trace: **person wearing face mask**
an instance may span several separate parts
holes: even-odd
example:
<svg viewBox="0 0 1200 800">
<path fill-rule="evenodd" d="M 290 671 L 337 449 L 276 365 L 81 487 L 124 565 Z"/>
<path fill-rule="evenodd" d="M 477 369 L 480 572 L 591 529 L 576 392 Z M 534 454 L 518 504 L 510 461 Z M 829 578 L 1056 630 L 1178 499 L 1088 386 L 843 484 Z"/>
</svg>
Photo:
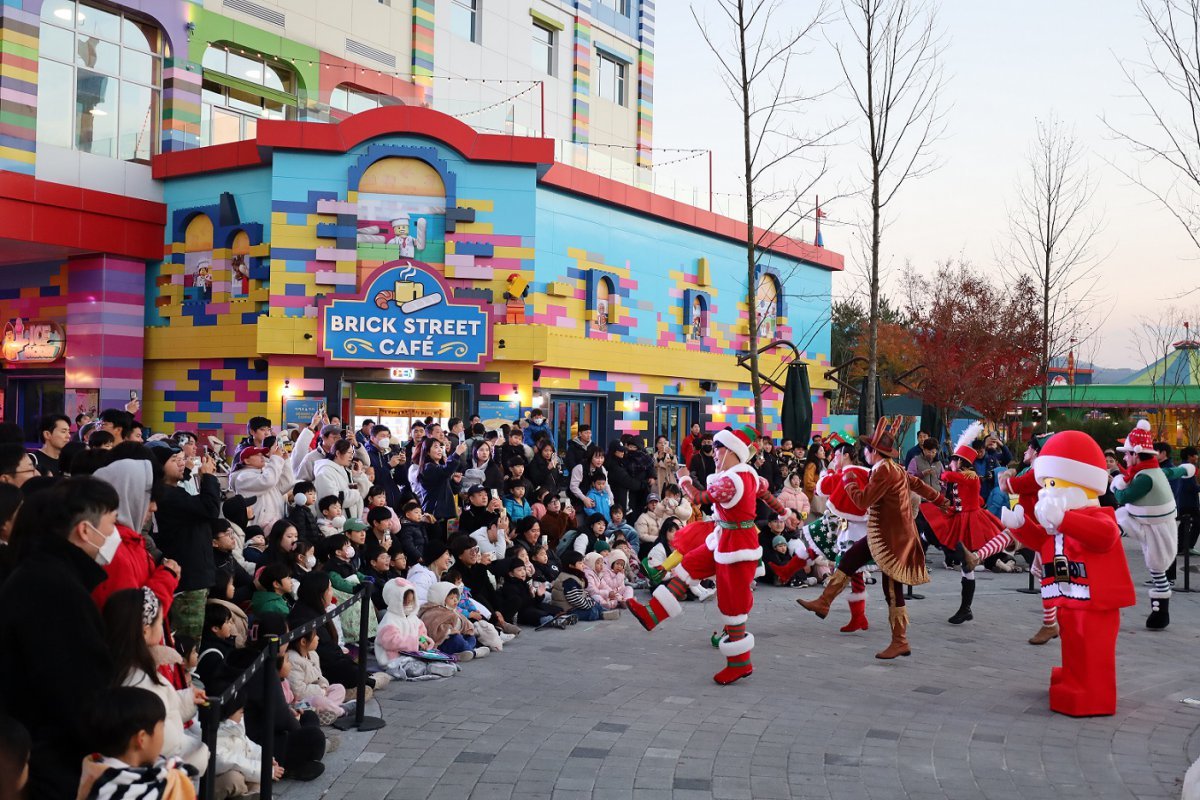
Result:
<svg viewBox="0 0 1200 800">
<path fill-rule="evenodd" d="M 383 425 L 374 425 L 371 430 L 371 436 L 365 447 L 374 475 L 374 485 L 384 487 L 388 505 L 398 511 L 405 500 L 404 487 L 408 487 L 408 463 L 411 459 L 391 450 L 392 442 L 390 429 Z"/>
<path fill-rule="evenodd" d="M 698 447 L 689 461 L 687 466 L 692 482 L 696 485 L 706 485 L 708 477 L 716 472 L 716 464 L 714 459 L 712 435 L 704 434 Z"/>
<path fill-rule="evenodd" d="M 106 643 L 100 612 L 90 593 L 107 578 L 103 568 L 113 557 L 122 540 L 116 529 L 117 494 L 110 484 L 92 477 L 75 477 L 27 498 L 14 524 L 13 542 L 21 559 L 0 592 L 0 686 L 4 687 L 4 710 L 28 729 L 32 740 L 28 797 L 75 797 L 80 781 L 82 759 L 94 749 L 79 713 L 113 682 L 113 667 Z M 30 680 L 31 668 L 36 668 L 37 680 Z"/>
<path fill-rule="evenodd" d="M 178 595 L 172 605 L 170 622 L 173 631 L 199 640 L 203 631 L 203 618 L 209 588 L 215 582 L 215 564 L 212 543 L 212 523 L 218 519 L 221 505 L 221 488 L 215 473 L 215 463 L 206 453 L 198 470 L 199 490 L 197 494 L 189 493 L 182 485 L 187 465 L 184 452 L 168 444 L 154 448 L 163 470 L 163 486 L 155 514 L 158 532 L 155 540 L 166 556 L 179 563 L 181 570 Z"/>
<path fill-rule="evenodd" d="M 158 465 L 146 447 L 130 444 L 125 452 L 139 457 L 122 458 L 96 471 L 94 476 L 113 486 L 119 498 L 115 529 L 118 535 L 119 545 L 105 567 L 108 578 L 94 590 L 93 597 L 101 610 L 113 592 L 133 588 L 149 588 L 158 597 L 165 615 L 169 614 L 181 573 L 178 563 L 167 557 L 159 563 L 152 557 L 140 532 L 152 513 L 156 498 L 152 498 L 152 491 L 157 490 L 154 467 Z"/>
</svg>

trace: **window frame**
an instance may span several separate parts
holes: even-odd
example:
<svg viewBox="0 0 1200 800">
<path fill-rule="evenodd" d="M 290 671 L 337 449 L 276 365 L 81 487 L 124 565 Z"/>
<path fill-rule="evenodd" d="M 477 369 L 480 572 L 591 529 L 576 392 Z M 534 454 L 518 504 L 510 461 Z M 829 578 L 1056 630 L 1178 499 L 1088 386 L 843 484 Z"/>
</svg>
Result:
<svg viewBox="0 0 1200 800">
<path fill-rule="evenodd" d="M 164 31 L 154 20 L 126 10 L 70 0 L 66 3 L 46 4 L 39 19 L 39 33 L 53 31 L 71 40 L 70 55 L 55 53 L 47 47 L 40 47 L 37 56 L 41 73 L 41 61 L 45 61 L 70 72 L 71 80 L 62 90 L 68 95 L 66 105 L 70 110 L 66 145 L 43 133 L 35 115 L 35 136 L 38 141 L 101 157 L 136 163 L 148 164 L 153 157 L 161 152 L 163 116 L 163 77 L 168 47 Z M 94 116 L 116 115 L 112 130 L 113 140 L 110 154 L 82 148 L 79 139 L 79 83 L 81 70 L 106 81 L 115 81 L 112 108 Z M 144 137 L 138 134 L 128 155 L 123 154 L 123 140 L 130 129 L 125 125 L 125 116 L 135 110 L 125 108 L 126 93 L 134 90 L 150 94 L 150 126 Z M 116 55 L 115 67 L 98 64 L 89 66 L 80 63 L 79 46 L 81 38 L 102 45 Z M 94 10 L 97 15 L 106 14 L 116 19 L 115 38 L 106 31 L 96 31 L 80 26 L 86 19 L 80 8 Z M 134 63 L 148 61 L 150 68 L 147 79 L 129 76 L 129 59 Z M 129 41 L 131 29 L 143 32 L 153 31 L 155 42 L 147 49 L 144 41 Z M 39 108 L 48 110 L 54 106 L 47 97 L 45 104 L 39 103 Z M 148 142 L 147 154 L 141 156 L 142 142 Z M 64 11 L 73 18 L 63 17 Z"/>
<path fill-rule="evenodd" d="M 451 32 L 460 38 L 475 44 L 480 44 L 482 39 L 481 20 L 481 0 L 451 0 Z M 468 16 L 470 23 L 470 30 L 469 35 L 464 35 L 459 29 L 458 21 L 463 14 Z"/>
<path fill-rule="evenodd" d="M 597 79 L 595 94 L 601 99 L 606 100 L 622 107 L 628 107 L 628 70 L 631 64 L 597 47 L 596 54 L 598 62 L 595 74 Z M 609 97 L 605 90 L 605 63 L 610 64 L 613 71 L 613 93 L 615 97 Z"/>
<path fill-rule="evenodd" d="M 233 48 L 212 43 L 206 48 L 202 60 L 201 124 L 201 146 L 231 143 L 224 139 L 213 141 L 213 120 L 218 110 L 222 115 L 238 117 L 239 138 L 232 141 L 244 141 L 255 136 L 258 121 L 275 119 L 293 120 L 299 118 L 299 77 L 295 70 L 264 55 L 251 51 L 234 52 Z M 237 76 L 228 70 L 230 55 L 262 67 L 260 82 Z M 231 103 L 231 92 L 239 92 L 257 98 L 261 112 L 257 113 Z M 279 90 L 267 84 L 269 74 L 274 74 L 285 90 Z M 268 113 L 267 103 L 282 106 L 282 112 Z M 222 104 L 212 103 L 208 96 L 213 93 L 221 94 Z M 221 54 L 222 60 L 219 67 L 209 54 Z"/>
<path fill-rule="evenodd" d="M 533 38 L 531 43 L 533 48 L 545 48 L 545 59 L 541 62 L 535 59 L 533 65 L 536 69 L 543 70 L 549 77 L 556 77 L 557 73 L 558 51 L 558 31 L 534 18 L 532 22 L 533 32 Z M 539 34 L 545 34 L 549 41 L 544 42 L 538 39 Z M 542 50 L 538 50 L 539 55 Z"/>
</svg>

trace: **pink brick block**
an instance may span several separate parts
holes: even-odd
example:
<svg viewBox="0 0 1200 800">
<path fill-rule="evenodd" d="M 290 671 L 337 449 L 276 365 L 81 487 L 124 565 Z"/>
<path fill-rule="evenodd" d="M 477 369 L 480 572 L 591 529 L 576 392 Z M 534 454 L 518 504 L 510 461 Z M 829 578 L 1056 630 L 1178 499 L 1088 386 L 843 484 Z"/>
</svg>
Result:
<svg viewBox="0 0 1200 800">
<path fill-rule="evenodd" d="M 585 380 L 580 382 L 579 388 L 582 390 L 590 390 L 594 391 L 598 390 L 598 381 L 594 380 Z"/>
<path fill-rule="evenodd" d="M 465 265 L 467 266 L 457 266 L 453 268 L 455 278 L 463 280 L 491 280 L 494 276 L 494 269 L 490 266 Z"/>
<path fill-rule="evenodd" d="M 541 378 L 566 378 L 570 377 L 570 370 L 563 368 L 554 368 L 545 367 L 541 368 Z"/>
<path fill-rule="evenodd" d="M 317 212 L 321 214 L 339 214 L 358 215 L 358 204 L 327 199 L 317 200 Z"/>
<path fill-rule="evenodd" d="M 174 410 L 178 412 L 186 412 L 190 413 L 194 412 L 198 412 L 198 402 L 190 401 L 178 401 L 173 405 L 175 406 Z"/>
<path fill-rule="evenodd" d="M 446 253 L 444 262 L 446 266 L 465 267 L 470 267 L 475 265 L 476 261 L 476 256 L 469 254 L 456 254 Z"/>
<path fill-rule="evenodd" d="M 469 233 L 453 233 L 445 235 L 446 241 L 489 244 L 500 246 L 519 247 L 526 246 L 523 241 L 523 237 L 516 235 Z"/>
</svg>

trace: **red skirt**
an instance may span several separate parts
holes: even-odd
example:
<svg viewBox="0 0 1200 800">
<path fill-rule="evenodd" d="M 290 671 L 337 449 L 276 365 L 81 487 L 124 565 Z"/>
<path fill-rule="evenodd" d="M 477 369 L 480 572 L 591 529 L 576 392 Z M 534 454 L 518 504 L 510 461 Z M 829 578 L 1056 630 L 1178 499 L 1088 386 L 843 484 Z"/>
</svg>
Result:
<svg viewBox="0 0 1200 800">
<path fill-rule="evenodd" d="M 953 549 L 961 542 L 966 548 L 975 551 L 1003 531 L 1003 526 L 997 518 L 985 509 L 981 508 L 969 511 L 945 512 L 935 504 L 926 502 L 921 504 L 920 510 L 941 544 L 946 548 Z"/>
</svg>

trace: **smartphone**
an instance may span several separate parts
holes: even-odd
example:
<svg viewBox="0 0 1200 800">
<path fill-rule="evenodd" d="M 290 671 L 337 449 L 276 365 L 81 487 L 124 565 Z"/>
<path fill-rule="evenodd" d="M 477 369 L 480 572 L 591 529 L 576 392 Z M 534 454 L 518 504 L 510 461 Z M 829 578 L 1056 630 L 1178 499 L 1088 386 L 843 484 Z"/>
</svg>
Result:
<svg viewBox="0 0 1200 800">
<path fill-rule="evenodd" d="M 499 491 L 494 488 L 490 490 L 490 494 L 492 499 L 499 499 Z"/>
<path fill-rule="evenodd" d="M 129 392 L 129 399 L 131 402 L 135 402 L 139 401 L 139 396 L 137 390 L 132 390 L 132 388 Z"/>
</svg>

